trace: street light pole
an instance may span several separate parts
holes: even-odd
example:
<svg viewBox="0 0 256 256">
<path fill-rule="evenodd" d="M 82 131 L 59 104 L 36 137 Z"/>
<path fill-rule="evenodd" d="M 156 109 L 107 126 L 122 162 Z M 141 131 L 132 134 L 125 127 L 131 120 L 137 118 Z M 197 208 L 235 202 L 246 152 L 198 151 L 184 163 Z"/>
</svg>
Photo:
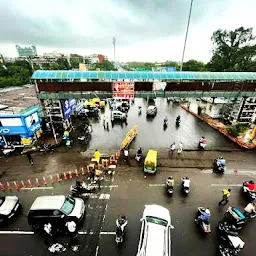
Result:
<svg viewBox="0 0 256 256">
<path fill-rule="evenodd" d="M 188 33 L 190 22 L 191 15 L 193 3 L 193 0 L 191 0 L 189 15 L 188 20 L 186 32 L 184 45 L 182 57 L 180 69 L 180 73 L 182 71 L 184 58 L 186 46 L 187 39 Z"/>
</svg>

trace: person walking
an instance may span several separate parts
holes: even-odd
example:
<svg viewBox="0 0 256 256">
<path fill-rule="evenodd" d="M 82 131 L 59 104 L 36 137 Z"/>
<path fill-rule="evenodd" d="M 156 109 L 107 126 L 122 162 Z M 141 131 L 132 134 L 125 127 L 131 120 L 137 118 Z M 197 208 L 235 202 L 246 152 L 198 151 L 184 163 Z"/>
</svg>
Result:
<svg viewBox="0 0 256 256">
<path fill-rule="evenodd" d="M 66 226 L 68 230 L 68 233 L 70 240 L 69 244 L 71 248 L 72 247 L 75 245 L 75 241 L 77 237 L 77 226 L 75 222 L 73 221 L 67 221 L 65 225 Z"/>
<path fill-rule="evenodd" d="M 33 165 L 34 164 L 33 159 L 30 153 L 27 153 L 26 155 L 30 164 Z"/>
<path fill-rule="evenodd" d="M 172 156 L 176 147 L 175 142 L 172 144 L 171 144 L 169 152 L 169 154 L 172 153 Z"/>
<path fill-rule="evenodd" d="M 178 153 L 179 155 L 182 151 L 183 149 L 183 143 L 181 142 L 179 144 Z"/>
<path fill-rule="evenodd" d="M 51 246 L 54 242 L 50 240 L 53 238 L 52 231 L 52 227 L 51 223 L 46 223 L 48 224 L 44 224 L 44 230 L 46 234 L 45 243 L 49 246 Z"/>
<path fill-rule="evenodd" d="M 126 161 L 128 162 L 129 158 L 129 152 L 127 146 L 124 150 L 124 154 L 125 160 Z"/>
<path fill-rule="evenodd" d="M 231 189 L 225 189 L 221 192 L 223 193 L 223 197 L 222 199 L 218 204 L 220 207 L 224 201 L 225 202 L 224 205 L 226 205 L 228 203 L 230 195 Z"/>
</svg>

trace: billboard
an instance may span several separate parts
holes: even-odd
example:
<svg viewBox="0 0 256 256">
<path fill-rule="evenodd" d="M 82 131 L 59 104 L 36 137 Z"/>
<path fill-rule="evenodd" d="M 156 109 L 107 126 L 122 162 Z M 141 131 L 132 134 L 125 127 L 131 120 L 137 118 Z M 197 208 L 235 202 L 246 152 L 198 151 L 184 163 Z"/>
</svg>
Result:
<svg viewBox="0 0 256 256">
<path fill-rule="evenodd" d="M 68 119 L 70 116 L 73 110 L 75 109 L 76 105 L 76 100 L 74 99 L 68 99 L 63 102 L 63 107 L 64 119 Z"/>
<path fill-rule="evenodd" d="M 134 82 L 125 82 L 121 81 L 123 82 L 113 82 L 112 92 L 113 96 L 113 97 L 126 98 L 134 98 Z"/>
</svg>

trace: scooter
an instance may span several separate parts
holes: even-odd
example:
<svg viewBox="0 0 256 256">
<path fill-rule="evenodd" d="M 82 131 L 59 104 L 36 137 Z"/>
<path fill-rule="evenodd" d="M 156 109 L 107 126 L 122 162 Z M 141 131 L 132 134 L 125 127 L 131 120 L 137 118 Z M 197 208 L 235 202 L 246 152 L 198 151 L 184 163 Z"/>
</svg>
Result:
<svg viewBox="0 0 256 256">
<path fill-rule="evenodd" d="M 226 223 L 228 223 L 230 227 L 237 231 L 242 229 L 246 223 L 247 220 L 243 213 L 238 209 L 234 207 L 228 207 L 228 210 L 225 212 L 223 221 Z"/>
<path fill-rule="evenodd" d="M 216 158 L 213 163 L 213 167 L 214 171 L 216 171 L 222 174 L 224 174 L 224 173 L 226 170 L 226 166 L 220 165 L 218 165 L 218 160 L 220 159 Z"/>
<path fill-rule="evenodd" d="M 93 182 L 88 184 L 84 182 L 82 182 L 80 189 L 79 187 L 78 189 L 76 185 L 71 185 L 70 188 L 71 195 L 75 197 L 87 197 L 92 193 L 95 191 L 98 186 L 97 186 L 96 182 Z"/>
<path fill-rule="evenodd" d="M 3 154 L 5 155 L 9 155 L 13 152 L 15 151 L 15 147 L 12 145 L 9 147 L 8 147 L 1 149 Z"/>
<path fill-rule="evenodd" d="M 128 222 L 125 218 L 121 218 L 116 220 L 116 234 L 115 241 L 118 247 L 121 243 L 123 243 L 125 234 L 125 226 L 126 226 Z M 122 231 L 122 227 L 123 225 L 123 229 Z"/>
<path fill-rule="evenodd" d="M 205 233 L 209 233 L 211 232 L 211 228 L 210 223 L 205 221 L 199 220 L 198 219 L 199 215 L 200 217 L 206 209 L 203 207 L 198 207 L 197 215 L 197 219 L 196 217 L 195 221 L 201 228 L 204 232 Z"/>
<path fill-rule="evenodd" d="M 179 127 L 180 125 L 181 120 L 180 119 L 176 119 L 176 126 Z"/>
<path fill-rule="evenodd" d="M 253 202 L 256 198 L 256 191 L 248 190 L 247 183 L 248 185 L 248 181 L 244 181 L 246 182 L 243 182 L 242 189 L 243 193 L 246 195 L 250 202 Z"/>
<path fill-rule="evenodd" d="M 219 224 L 219 228 L 220 242 L 218 248 L 221 255 L 226 256 L 230 256 L 237 255 L 241 250 L 244 246 L 245 243 L 238 237 L 238 232 L 233 231 L 228 224 L 224 222 L 220 222 Z"/>
<path fill-rule="evenodd" d="M 190 191 L 190 180 L 188 179 L 183 178 L 181 179 L 182 181 L 182 190 L 185 195 L 188 195 Z"/>
<path fill-rule="evenodd" d="M 200 140 L 198 145 L 199 149 L 204 150 L 205 150 L 205 148 L 207 144 L 206 143 L 202 143 Z"/>
</svg>

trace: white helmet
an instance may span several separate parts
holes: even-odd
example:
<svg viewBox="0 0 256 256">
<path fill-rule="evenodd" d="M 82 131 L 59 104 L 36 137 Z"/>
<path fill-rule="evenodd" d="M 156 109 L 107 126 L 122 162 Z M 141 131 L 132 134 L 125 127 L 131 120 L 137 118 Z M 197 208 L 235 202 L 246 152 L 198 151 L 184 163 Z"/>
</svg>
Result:
<svg viewBox="0 0 256 256">
<path fill-rule="evenodd" d="M 206 208 L 205 213 L 210 215 L 210 211 L 211 210 L 207 209 Z"/>
</svg>

